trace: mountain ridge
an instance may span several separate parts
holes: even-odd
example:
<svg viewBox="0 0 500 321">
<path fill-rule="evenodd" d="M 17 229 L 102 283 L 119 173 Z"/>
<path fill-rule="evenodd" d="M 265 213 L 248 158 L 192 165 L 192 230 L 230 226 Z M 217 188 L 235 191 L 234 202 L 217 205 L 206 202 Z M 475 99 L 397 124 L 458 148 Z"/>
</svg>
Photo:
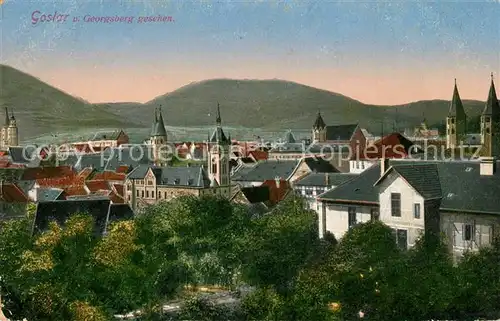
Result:
<svg viewBox="0 0 500 321">
<path fill-rule="evenodd" d="M 90 103 L 70 95 L 26 73 L 5 65 L 0 65 L 2 96 L 8 105 L 16 109 L 16 117 L 20 117 L 20 133 L 24 132 L 26 137 L 44 134 L 53 131 L 63 131 L 75 127 L 82 128 L 86 126 L 100 127 L 145 128 L 150 126 L 154 117 L 154 109 L 161 105 L 166 125 L 181 127 L 197 127 L 214 125 L 215 120 L 213 116 L 218 102 L 221 109 L 223 124 L 227 126 L 280 130 L 285 129 L 307 129 L 311 127 L 319 110 L 328 125 L 351 123 L 357 123 L 373 132 L 378 132 L 383 127 L 392 127 L 399 129 L 419 125 L 425 117 L 428 124 L 444 124 L 449 107 L 450 101 L 440 99 L 419 101 L 396 105 L 379 105 L 367 104 L 342 94 L 281 79 L 270 79 L 266 80 L 217 78 L 192 82 L 175 90 L 158 96 L 145 103 L 129 102 Z M 467 115 L 473 117 L 479 115 L 484 107 L 484 102 L 473 100 L 463 100 Z"/>
</svg>

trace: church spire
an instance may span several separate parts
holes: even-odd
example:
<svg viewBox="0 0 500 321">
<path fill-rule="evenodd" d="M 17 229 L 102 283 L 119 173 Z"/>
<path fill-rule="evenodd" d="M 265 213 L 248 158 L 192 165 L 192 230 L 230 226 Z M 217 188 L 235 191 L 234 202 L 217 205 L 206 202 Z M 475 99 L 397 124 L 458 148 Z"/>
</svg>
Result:
<svg viewBox="0 0 500 321">
<path fill-rule="evenodd" d="M 221 121 L 220 106 L 218 101 L 217 103 L 217 107 L 216 118 L 216 122 L 217 126 L 220 126 L 221 125 Z"/>
<path fill-rule="evenodd" d="M 458 90 L 456 78 L 455 77 L 455 81 L 453 93 L 448 116 L 451 117 L 463 118 L 465 115 L 463 104 L 461 100 L 460 95 Z"/>
<path fill-rule="evenodd" d="M 161 106 L 161 104 L 159 108 L 155 108 L 155 120 L 153 124 L 151 133 L 151 137 L 158 136 L 167 136 L 167 134 L 165 128 L 164 121 L 162 115 Z"/>
<path fill-rule="evenodd" d="M 326 126 L 326 125 L 323 119 L 319 110 L 318 111 L 317 117 L 316 119 L 313 126 L 313 129 L 320 129 L 320 130 L 325 128 Z"/>
<path fill-rule="evenodd" d="M 488 115 L 493 117 L 494 118 L 498 117 L 499 119 L 500 117 L 500 108 L 496 92 L 494 81 L 493 73 L 491 73 L 491 82 L 487 100 L 486 105 L 483 111 L 483 115 Z"/>
<path fill-rule="evenodd" d="M 8 126 L 10 122 L 9 114 L 8 109 L 9 108 L 5 107 L 5 126 Z"/>
</svg>

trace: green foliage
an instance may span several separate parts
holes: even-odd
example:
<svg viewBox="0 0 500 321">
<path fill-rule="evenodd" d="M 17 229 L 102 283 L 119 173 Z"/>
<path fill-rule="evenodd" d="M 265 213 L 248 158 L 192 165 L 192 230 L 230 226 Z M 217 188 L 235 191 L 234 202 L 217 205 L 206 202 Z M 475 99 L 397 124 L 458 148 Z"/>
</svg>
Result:
<svg viewBox="0 0 500 321">
<path fill-rule="evenodd" d="M 246 316 L 248 321 L 261 321 L 284 320 L 286 319 L 286 305 L 284 299 L 273 288 L 263 287 L 246 296 L 241 305 L 242 314 Z"/>
<path fill-rule="evenodd" d="M 217 305 L 205 297 L 198 296 L 194 296 L 186 300 L 180 312 L 179 320 L 187 320 L 208 321 L 231 320 L 231 311 L 227 308 Z"/>
<path fill-rule="evenodd" d="M 7 301 L 18 307 L 15 317 L 35 320 L 109 320 L 111 314 L 128 312 L 155 301 L 160 297 L 162 285 L 158 283 L 157 275 L 167 271 L 158 271 L 160 265 L 146 265 L 142 253 L 150 244 L 141 244 L 139 236 L 145 232 L 137 228 L 134 221 L 122 221 L 110 226 L 108 230 L 108 235 L 104 238 L 97 237 L 93 232 L 94 222 L 91 216 L 77 214 L 68 219 L 63 227 L 51 222 L 49 230 L 31 239 L 30 232 L 24 232 L 28 224 L 20 221 L 9 221 L 7 229 L 3 229 L 0 239 L 2 258 L 2 272 L 5 276 L 5 290 L 2 286 L 2 292 L 7 294 Z M 11 253 L 9 257 L 3 257 L 7 253 Z M 169 280 L 171 286 L 176 281 Z"/>
<path fill-rule="evenodd" d="M 252 230 L 246 235 L 246 249 L 243 255 L 244 262 L 243 267 L 243 277 L 251 285 L 274 286 L 279 291 L 286 291 L 290 283 L 313 253 L 318 249 L 319 245 L 316 214 L 310 210 L 306 210 L 301 199 L 291 198 L 286 200 L 270 214 L 263 217 L 253 222 Z"/>
</svg>

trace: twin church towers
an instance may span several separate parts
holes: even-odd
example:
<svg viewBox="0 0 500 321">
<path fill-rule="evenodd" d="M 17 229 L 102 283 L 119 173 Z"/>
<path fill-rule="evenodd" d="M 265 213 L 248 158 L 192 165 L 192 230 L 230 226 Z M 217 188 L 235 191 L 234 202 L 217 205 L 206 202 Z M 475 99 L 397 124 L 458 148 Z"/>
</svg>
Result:
<svg viewBox="0 0 500 321">
<path fill-rule="evenodd" d="M 481 156 L 489 157 L 500 156 L 500 107 L 496 92 L 493 76 L 491 73 L 491 82 L 487 100 L 480 118 Z M 468 132 L 467 124 L 468 120 L 459 93 L 456 80 L 449 112 L 446 121 L 446 143 L 447 149 L 454 149 L 466 145 L 467 135 L 472 134 Z"/>
</svg>

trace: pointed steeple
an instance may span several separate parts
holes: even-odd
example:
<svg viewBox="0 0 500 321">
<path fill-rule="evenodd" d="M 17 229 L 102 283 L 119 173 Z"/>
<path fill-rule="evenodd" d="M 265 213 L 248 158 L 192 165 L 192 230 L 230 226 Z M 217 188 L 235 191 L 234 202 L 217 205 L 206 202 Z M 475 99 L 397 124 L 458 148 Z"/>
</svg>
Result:
<svg viewBox="0 0 500 321">
<path fill-rule="evenodd" d="M 326 126 L 326 125 L 321 115 L 320 111 L 318 111 L 317 117 L 314 123 L 313 128 L 314 129 L 320 129 L 320 130 L 325 128 Z"/>
<path fill-rule="evenodd" d="M 217 108 L 216 119 L 216 123 L 219 127 L 221 125 L 221 121 L 220 106 L 218 101 L 217 104 Z"/>
<path fill-rule="evenodd" d="M 5 126 L 8 126 L 10 122 L 9 114 L 8 109 L 9 108 L 5 107 Z"/>
<path fill-rule="evenodd" d="M 161 106 L 159 108 L 155 109 L 155 122 L 154 122 L 152 127 L 151 136 L 167 136 L 163 119 L 162 115 Z"/>
<path fill-rule="evenodd" d="M 463 118 L 466 116 L 462 101 L 461 100 L 457 85 L 456 78 L 455 81 L 453 93 L 448 116 L 451 117 Z"/>
<path fill-rule="evenodd" d="M 210 142 L 215 143 L 221 144 L 222 143 L 228 143 L 229 141 L 224 132 L 222 129 L 221 122 L 221 118 L 220 107 L 219 103 L 217 103 L 216 122 L 216 128 L 211 137 L 210 138 Z"/>
<path fill-rule="evenodd" d="M 496 119 L 497 121 L 500 121 L 500 119 L 495 118 L 500 118 L 500 108 L 497 96 L 494 82 L 493 73 L 491 73 L 491 83 L 486 104 L 486 105 L 483 111 L 483 115 L 487 115 L 492 117 Z"/>
</svg>

